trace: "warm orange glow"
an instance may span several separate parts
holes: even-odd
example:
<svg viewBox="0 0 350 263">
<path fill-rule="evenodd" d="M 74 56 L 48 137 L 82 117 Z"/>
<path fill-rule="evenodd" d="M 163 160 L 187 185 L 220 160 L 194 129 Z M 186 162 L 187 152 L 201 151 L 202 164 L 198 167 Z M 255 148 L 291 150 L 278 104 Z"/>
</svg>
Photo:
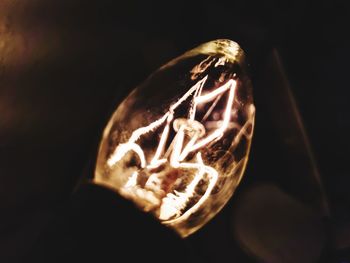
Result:
<svg viewBox="0 0 350 263">
<path fill-rule="evenodd" d="M 175 229 L 183 238 L 197 230 L 212 218 L 226 203 L 234 192 L 244 172 L 248 157 L 253 130 L 255 109 L 253 104 L 250 79 L 246 75 L 243 52 L 235 42 L 228 40 L 216 40 L 202 45 L 189 51 L 160 68 L 128 96 L 118 107 L 108 124 L 104 132 L 97 161 L 95 182 L 109 187 L 115 190 L 122 196 L 133 201 L 143 211 L 150 212 L 164 224 Z"/>
</svg>

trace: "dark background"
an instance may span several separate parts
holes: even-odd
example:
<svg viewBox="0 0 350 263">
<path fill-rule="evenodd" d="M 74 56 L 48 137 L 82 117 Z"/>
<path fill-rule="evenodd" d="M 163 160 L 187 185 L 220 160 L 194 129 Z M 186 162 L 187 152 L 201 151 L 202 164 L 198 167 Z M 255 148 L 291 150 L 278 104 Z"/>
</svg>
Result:
<svg viewBox="0 0 350 263">
<path fill-rule="evenodd" d="M 18 0 L 1 0 L 0 8 L 0 262 L 18 262 L 28 254 L 43 230 L 51 221 L 57 208 L 68 199 L 80 181 L 92 175 L 98 145 L 102 130 L 118 103 L 139 83 L 162 64 L 203 42 L 219 38 L 228 38 L 238 42 L 248 55 L 257 109 L 256 130 L 246 176 L 231 202 L 211 223 L 186 241 L 202 256 L 212 262 L 222 262 L 226 258 L 240 262 L 338 262 L 346 258 L 350 243 L 350 221 L 349 126 L 349 39 L 348 18 L 350 14 L 345 1 L 181 1 L 142 1 Z"/>
</svg>

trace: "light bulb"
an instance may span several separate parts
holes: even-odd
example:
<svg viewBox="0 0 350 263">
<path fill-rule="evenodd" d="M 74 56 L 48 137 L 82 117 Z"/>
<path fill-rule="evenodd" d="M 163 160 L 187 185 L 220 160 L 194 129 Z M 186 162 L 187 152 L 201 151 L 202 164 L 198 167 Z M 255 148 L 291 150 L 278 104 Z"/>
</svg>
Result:
<svg viewBox="0 0 350 263">
<path fill-rule="evenodd" d="M 112 188 L 125 198 L 133 201 L 140 209 L 151 213 L 163 223 L 177 231 L 183 238 L 199 229 L 221 210 L 230 198 L 242 178 L 247 161 L 253 132 L 255 109 L 252 96 L 251 83 L 246 73 L 244 53 L 237 43 L 224 39 L 209 42 L 201 45 L 172 60 L 160 68 L 134 90 L 127 97 L 117 108 L 104 131 L 98 155 L 94 182 Z"/>
</svg>

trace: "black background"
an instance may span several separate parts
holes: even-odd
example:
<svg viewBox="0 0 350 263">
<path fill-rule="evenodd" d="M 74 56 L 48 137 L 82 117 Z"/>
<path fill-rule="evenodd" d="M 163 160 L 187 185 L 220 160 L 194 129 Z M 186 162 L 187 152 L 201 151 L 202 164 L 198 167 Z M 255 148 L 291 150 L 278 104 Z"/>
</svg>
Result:
<svg viewBox="0 0 350 263">
<path fill-rule="evenodd" d="M 139 83 L 162 64 L 203 42 L 219 38 L 228 38 L 238 42 L 248 55 L 257 104 L 262 108 L 256 132 L 256 143 L 252 147 L 252 163 L 264 168 L 259 176 L 255 174 L 243 180 L 243 188 L 257 180 L 279 181 L 279 185 L 288 184 L 282 175 L 277 176 L 269 175 L 268 166 L 274 167 L 275 146 L 262 149 L 264 139 L 258 132 L 267 136 L 275 132 L 266 119 L 283 112 L 276 108 L 273 113 L 264 110 L 267 96 L 272 102 L 280 98 L 270 93 L 269 84 L 264 82 L 264 76 L 270 74 L 267 65 L 272 53 L 277 51 L 287 79 L 295 98 L 319 168 L 325 191 L 325 197 L 330 206 L 331 222 L 335 228 L 347 225 L 350 220 L 349 128 L 349 37 L 348 18 L 350 14 L 345 1 L 201 1 L 96 1 L 64 0 L 60 1 L 44 0 L 1 0 L 0 5 L 0 212 L 0 256 L 9 262 L 22 259 L 28 252 L 59 206 L 67 200 L 81 178 L 92 176 L 100 134 L 110 115 L 121 100 Z M 233 206 L 232 201 L 228 208 L 203 230 L 188 241 L 202 253 L 217 262 L 214 257 L 221 253 L 201 252 L 210 242 L 219 242 L 216 249 L 236 251 L 236 259 L 241 254 L 239 246 L 230 246 L 220 234 L 213 234 L 216 230 L 225 232 L 222 222 L 230 221 L 227 210 Z M 263 154 L 266 159 L 263 166 L 258 156 Z M 329 250 L 337 250 L 337 245 L 330 245 Z M 245 177 L 257 171 L 252 168 Z M 231 253 L 221 252 L 227 256 Z"/>
</svg>

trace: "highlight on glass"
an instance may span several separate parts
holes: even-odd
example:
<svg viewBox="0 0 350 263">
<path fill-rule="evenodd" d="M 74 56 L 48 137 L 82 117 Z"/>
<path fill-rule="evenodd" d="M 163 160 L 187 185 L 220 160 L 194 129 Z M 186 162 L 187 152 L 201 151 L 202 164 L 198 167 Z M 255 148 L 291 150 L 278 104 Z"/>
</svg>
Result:
<svg viewBox="0 0 350 263">
<path fill-rule="evenodd" d="M 131 200 L 143 211 L 151 213 L 159 220 L 185 237 L 199 229 L 221 210 L 233 194 L 242 177 L 247 163 L 254 126 L 255 108 L 253 102 L 251 82 L 247 73 L 244 51 L 232 40 L 220 39 L 203 44 L 172 60 L 149 76 L 146 80 L 130 93 L 127 97 L 117 108 L 104 131 L 98 155 L 94 181 L 113 189 L 125 198 Z"/>
</svg>

